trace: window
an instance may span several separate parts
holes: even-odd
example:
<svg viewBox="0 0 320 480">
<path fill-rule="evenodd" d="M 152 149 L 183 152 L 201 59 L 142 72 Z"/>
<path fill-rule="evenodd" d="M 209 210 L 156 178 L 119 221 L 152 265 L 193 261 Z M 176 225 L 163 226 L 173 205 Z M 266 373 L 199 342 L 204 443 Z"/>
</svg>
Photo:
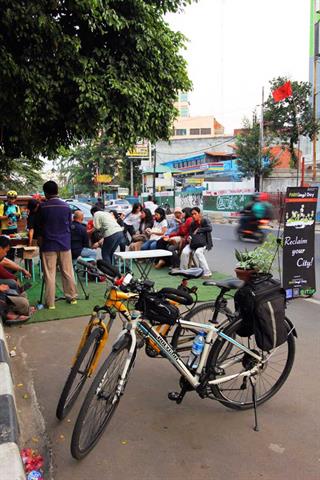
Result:
<svg viewBox="0 0 320 480">
<path fill-rule="evenodd" d="M 190 131 L 190 135 L 199 135 L 200 133 L 200 129 L 198 128 L 191 128 Z"/>
<path fill-rule="evenodd" d="M 189 111 L 188 107 L 180 107 L 180 116 L 183 117 L 188 117 L 189 115 Z"/>
<path fill-rule="evenodd" d="M 184 92 L 181 92 L 180 95 L 180 102 L 188 102 L 188 94 Z"/>
<path fill-rule="evenodd" d="M 201 128 L 201 135 L 206 135 L 211 134 L 211 128 Z"/>
<path fill-rule="evenodd" d="M 176 129 L 175 131 L 175 135 L 178 136 L 182 136 L 187 134 L 187 133 L 186 129 Z"/>
</svg>

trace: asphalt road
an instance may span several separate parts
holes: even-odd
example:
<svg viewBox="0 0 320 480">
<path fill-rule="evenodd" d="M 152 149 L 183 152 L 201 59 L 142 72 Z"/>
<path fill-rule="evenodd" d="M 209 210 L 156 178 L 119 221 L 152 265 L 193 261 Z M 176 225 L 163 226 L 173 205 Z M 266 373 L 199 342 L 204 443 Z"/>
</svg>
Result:
<svg viewBox="0 0 320 480">
<path fill-rule="evenodd" d="M 320 302 L 300 299 L 289 303 L 288 315 L 295 324 L 298 332 L 296 359 L 292 373 L 279 393 L 258 409 L 260 432 L 253 432 L 253 411 L 236 412 L 210 400 L 202 400 L 194 393 L 189 393 L 180 406 L 168 400 L 167 393 L 177 388 L 178 374 L 165 360 L 149 359 L 141 350 L 125 394 L 107 430 L 94 450 L 81 463 L 72 459 L 69 448 L 72 429 L 81 403 L 80 399 L 67 419 L 60 423 L 55 419 L 55 409 L 76 345 L 85 322 L 85 318 L 51 322 L 8 329 L 10 348 L 16 347 L 17 356 L 13 358 L 14 377 L 17 387 L 17 401 L 22 423 L 22 445 L 36 447 L 43 453 L 48 446 L 51 453 L 51 469 L 46 476 L 58 480 L 119 479 L 142 480 L 185 479 L 282 480 L 287 477 L 293 480 L 318 480 L 320 476 L 319 433 L 320 421 L 319 396 L 320 392 L 318 367 L 320 360 L 319 338 L 320 322 Z M 238 244 L 231 236 L 232 226 L 216 226 L 213 234 L 216 238 L 214 251 L 210 255 L 210 263 L 214 269 L 232 274 L 234 266 L 233 250 Z M 112 332 L 112 338 L 120 331 L 118 325 Z"/>
</svg>

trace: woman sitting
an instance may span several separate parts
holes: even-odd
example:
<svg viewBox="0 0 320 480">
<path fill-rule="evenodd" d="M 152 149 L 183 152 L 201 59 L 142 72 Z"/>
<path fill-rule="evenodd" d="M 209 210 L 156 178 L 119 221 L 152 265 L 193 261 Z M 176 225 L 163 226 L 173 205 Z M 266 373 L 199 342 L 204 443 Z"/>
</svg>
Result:
<svg viewBox="0 0 320 480">
<path fill-rule="evenodd" d="M 141 250 L 147 250 L 156 249 L 158 240 L 166 233 L 168 226 L 164 209 L 159 206 L 155 211 L 154 217 L 155 221 L 153 227 L 146 229 L 146 234 L 150 236 L 150 239 L 143 243 Z"/>
<path fill-rule="evenodd" d="M 192 252 L 195 261 L 198 266 L 204 270 L 203 277 L 209 278 L 212 274 L 211 272 L 204 254 L 205 250 L 209 250 L 213 247 L 211 234 L 212 230 L 212 226 L 209 220 L 203 217 L 199 208 L 195 206 L 192 210 L 192 216 L 193 220 L 190 229 L 190 234 L 187 245 L 183 249 L 181 254 L 180 269 L 188 269 L 190 255 Z"/>
<path fill-rule="evenodd" d="M 140 222 L 138 230 L 133 236 L 132 239 L 133 240 L 128 249 L 132 251 L 137 251 L 141 249 L 141 247 L 146 240 L 150 237 L 147 235 L 146 230 L 152 229 L 154 223 L 152 214 L 148 208 L 143 208 L 141 212 L 140 218 Z"/>
</svg>

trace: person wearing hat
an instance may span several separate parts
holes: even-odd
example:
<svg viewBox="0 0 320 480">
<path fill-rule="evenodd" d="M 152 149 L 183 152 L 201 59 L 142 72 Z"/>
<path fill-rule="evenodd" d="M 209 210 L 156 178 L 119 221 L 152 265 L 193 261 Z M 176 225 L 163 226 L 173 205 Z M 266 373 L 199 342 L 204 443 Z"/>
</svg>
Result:
<svg viewBox="0 0 320 480">
<path fill-rule="evenodd" d="M 12 190 L 7 192 L 7 199 L 0 207 L 0 215 L 2 234 L 4 235 L 8 235 L 17 233 L 17 222 L 21 215 L 20 207 L 15 203 L 17 198 L 17 192 Z"/>
<path fill-rule="evenodd" d="M 173 218 L 169 219 L 168 220 L 168 230 L 167 228 L 166 236 L 178 231 L 179 228 L 182 223 L 183 217 L 183 213 L 181 208 L 179 207 L 175 207 L 174 211 L 174 215 Z"/>
</svg>

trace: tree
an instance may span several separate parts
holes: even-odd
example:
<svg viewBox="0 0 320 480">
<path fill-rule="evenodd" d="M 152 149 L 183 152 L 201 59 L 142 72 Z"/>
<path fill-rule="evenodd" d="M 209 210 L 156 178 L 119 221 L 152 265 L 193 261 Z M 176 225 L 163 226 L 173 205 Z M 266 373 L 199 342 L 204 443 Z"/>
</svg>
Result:
<svg viewBox="0 0 320 480">
<path fill-rule="evenodd" d="M 260 191 L 260 178 L 264 176 L 268 176 L 271 172 L 275 165 L 269 147 L 264 147 L 262 153 L 260 150 L 260 126 L 255 117 L 251 123 L 247 118 L 243 121 L 243 133 L 237 136 L 236 141 L 236 152 L 238 157 L 237 162 L 240 171 L 244 177 L 249 178 L 255 177 L 255 190 Z"/>
<path fill-rule="evenodd" d="M 184 47 L 184 37 L 179 33 L 173 32 L 163 18 L 164 13 L 176 11 L 192 0 L 76 0 L 69 2 L 62 0 L 0 0 L 0 85 L 0 167 L 9 171 L 11 160 L 25 156 L 32 165 L 36 155 L 53 156 L 61 145 L 67 147 L 85 138 L 94 138 L 101 128 L 114 144 L 134 144 L 137 138 L 147 138 L 154 142 L 160 138 L 167 139 L 176 113 L 173 104 L 179 90 L 189 91 L 191 85 L 187 75 L 186 63 L 179 51 Z"/>
<path fill-rule="evenodd" d="M 291 81 L 293 95 L 279 102 L 275 102 L 270 92 L 270 94 L 264 106 L 264 119 L 266 126 L 266 130 L 272 135 L 281 140 L 282 144 L 288 146 L 291 156 L 291 166 L 296 167 L 297 161 L 297 157 L 294 145 L 298 143 L 299 136 L 308 136 L 311 140 L 319 130 L 319 122 L 313 119 L 313 115 L 312 106 L 310 102 L 311 90 L 311 84 L 307 82 L 303 82 Z M 276 89 L 288 81 L 288 77 L 279 77 L 270 81 L 271 92 Z"/>
<path fill-rule="evenodd" d="M 11 168 L 9 172 L 0 171 L 0 190 L 6 191 L 9 190 L 16 190 L 20 194 L 30 194 L 30 192 L 41 191 L 42 189 L 43 180 L 39 171 L 41 170 L 43 163 L 40 159 L 35 159 L 33 165 L 30 165 L 29 159 L 22 158 L 18 160 L 12 160 L 11 164 Z"/>
<path fill-rule="evenodd" d="M 110 175 L 113 179 L 113 183 L 120 183 L 123 177 L 123 173 L 121 168 L 121 164 L 127 151 L 123 148 L 119 148 L 111 144 L 102 132 L 96 139 L 84 141 L 78 146 L 68 149 L 60 148 L 59 175 L 63 184 L 69 185 L 70 193 L 88 193 L 92 195 L 97 189 L 97 185 L 93 182 L 97 173 Z"/>
</svg>

